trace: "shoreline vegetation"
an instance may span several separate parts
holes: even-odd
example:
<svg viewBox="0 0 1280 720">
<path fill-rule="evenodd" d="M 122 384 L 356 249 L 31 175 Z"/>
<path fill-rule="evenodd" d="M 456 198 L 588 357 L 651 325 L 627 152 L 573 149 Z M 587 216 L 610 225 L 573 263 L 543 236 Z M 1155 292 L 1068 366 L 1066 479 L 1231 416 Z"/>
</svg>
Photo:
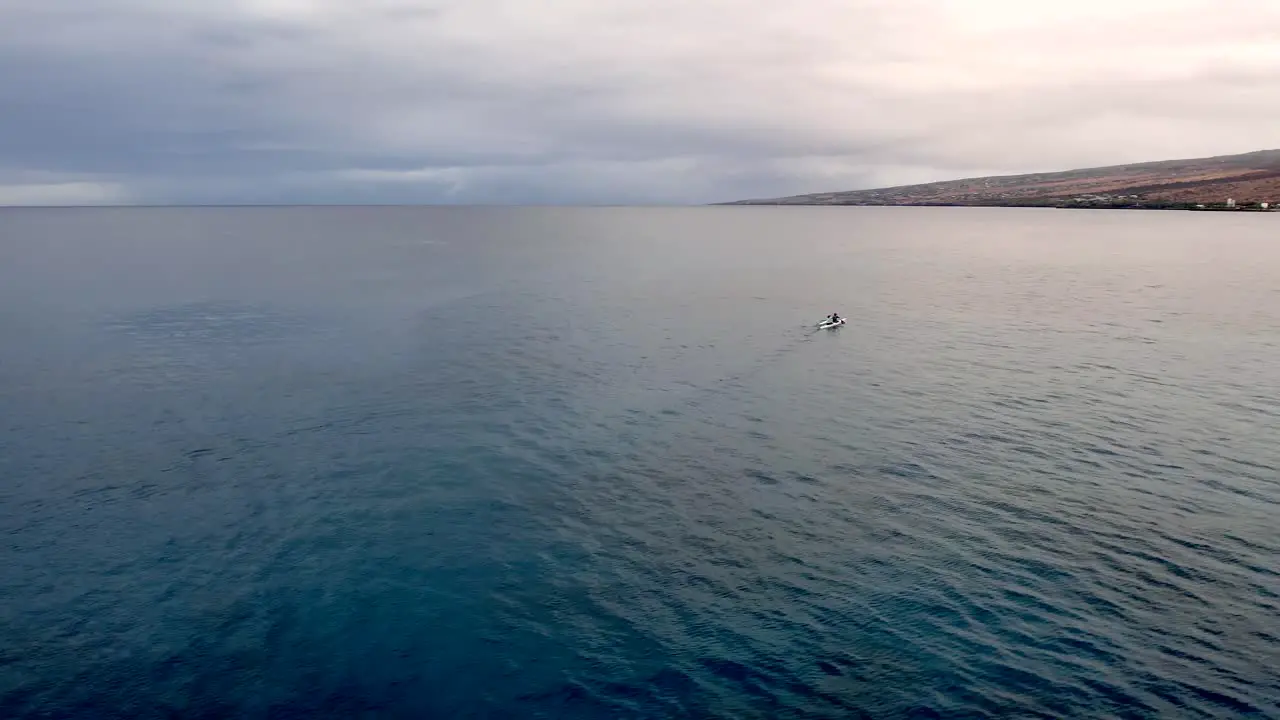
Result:
<svg viewBox="0 0 1280 720">
<path fill-rule="evenodd" d="M 1125 209 L 1248 212 L 1274 212 L 1280 204 L 1280 150 L 1266 150 L 1243 154 L 1080 169 L 1057 172 L 970 178 L 924 184 L 724 202 L 715 205 L 914 206 L 953 207 L 1028 207 L 1074 209 Z"/>
</svg>

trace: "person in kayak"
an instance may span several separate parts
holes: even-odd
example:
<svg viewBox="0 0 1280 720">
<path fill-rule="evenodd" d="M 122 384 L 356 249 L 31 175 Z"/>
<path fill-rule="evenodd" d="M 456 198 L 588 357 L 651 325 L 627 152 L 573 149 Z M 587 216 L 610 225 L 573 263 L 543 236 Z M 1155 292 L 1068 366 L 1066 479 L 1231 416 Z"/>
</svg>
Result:
<svg viewBox="0 0 1280 720">
<path fill-rule="evenodd" d="M 835 323 L 839 322 L 841 318 L 837 313 L 832 313 L 829 317 L 830 322 Z"/>
</svg>

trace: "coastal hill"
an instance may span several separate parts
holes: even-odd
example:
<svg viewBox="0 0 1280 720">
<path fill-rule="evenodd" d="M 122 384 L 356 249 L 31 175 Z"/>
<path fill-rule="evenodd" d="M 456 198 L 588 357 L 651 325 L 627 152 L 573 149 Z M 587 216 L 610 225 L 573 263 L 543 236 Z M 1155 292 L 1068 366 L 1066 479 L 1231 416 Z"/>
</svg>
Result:
<svg viewBox="0 0 1280 720">
<path fill-rule="evenodd" d="M 1232 206 L 1242 209 L 1267 209 L 1280 202 L 1280 150 L 1265 150 L 1244 154 L 1081 169 L 1060 172 L 984 177 L 878 189 L 823 193 L 722 203 L 730 205 L 919 205 L 1089 207 L 1216 209 Z"/>
</svg>

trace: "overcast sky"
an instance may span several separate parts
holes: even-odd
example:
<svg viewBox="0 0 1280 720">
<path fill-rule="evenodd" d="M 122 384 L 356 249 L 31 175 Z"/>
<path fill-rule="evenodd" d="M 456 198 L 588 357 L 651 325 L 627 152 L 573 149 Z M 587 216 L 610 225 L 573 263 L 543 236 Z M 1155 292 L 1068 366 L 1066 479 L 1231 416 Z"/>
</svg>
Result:
<svg viewBox="0 0 1280 720">
<path fill-rule="evenodd" d="M 0 204 L 296 202 L 551 203 L 697 203 L 908 183 L 960 177 L 1241 152 L 1280 146 L 1280 1 L 1268 0 L 755 0 L 0 0 Z"/>
</svg>

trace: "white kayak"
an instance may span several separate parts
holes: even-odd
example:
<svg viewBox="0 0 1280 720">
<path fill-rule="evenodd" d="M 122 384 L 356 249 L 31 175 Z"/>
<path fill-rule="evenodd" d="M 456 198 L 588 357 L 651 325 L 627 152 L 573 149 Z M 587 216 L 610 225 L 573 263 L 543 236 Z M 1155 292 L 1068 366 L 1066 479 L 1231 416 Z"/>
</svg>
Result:
<svg viewBox="0 0 1280 720">
<path fill-rule="evenodd" d="M 818 329 L 829 329 L 838 327 L 843 325 L 846 323 L 846 319 L 842 317 L 837 321 L 833 322 L 829 320 L 824 321 L 818 325 Z"/>
</svg>

